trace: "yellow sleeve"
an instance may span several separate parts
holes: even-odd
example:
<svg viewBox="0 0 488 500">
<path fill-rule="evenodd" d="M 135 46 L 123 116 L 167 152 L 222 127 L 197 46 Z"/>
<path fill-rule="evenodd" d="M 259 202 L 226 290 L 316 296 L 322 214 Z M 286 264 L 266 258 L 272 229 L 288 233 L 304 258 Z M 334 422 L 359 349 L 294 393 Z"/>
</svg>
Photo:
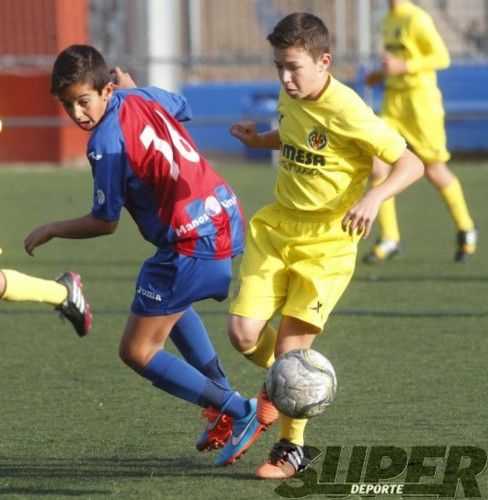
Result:
<svg viewBox="0 0 488 500">
<path fill-rule="evenodd" d="M 425 70 L 437 70 L 447 68 L 450 64 L 450 57 L 446 47 L 431 18 L 428 14 L 424 13 L 422 15 L 418 15 L 413 18 L 409 27 L 410 36 L 416 40 L 418 44 L 419 54 L 406 62 L 408 73 L 414 73 Z"/>
<path fill-rule="evenodd" d="M 390 165 L 397 161 L 404 152 L 407 147 L 406 142 L 401 135 L 392 129 L 381 119 L 373 114 L 375 119 L 365 128 L 358 129 L 356 140 L 361 148 L 366 151 L 372 156 L 376 156 L 386 163 Z"/>
<path fill-rule="evenodd" d="M 349 139 L 370 156 L 376 156 L 388 164 L 394 163 L 404 152 L 407 146 L 406 142 L 402 136 L 390 127 L 379 117 L 362 101 L 358 99 L 356 102 L 352 102 L 334 119 L 335 123 L 334 128 Z"/>
</svg>

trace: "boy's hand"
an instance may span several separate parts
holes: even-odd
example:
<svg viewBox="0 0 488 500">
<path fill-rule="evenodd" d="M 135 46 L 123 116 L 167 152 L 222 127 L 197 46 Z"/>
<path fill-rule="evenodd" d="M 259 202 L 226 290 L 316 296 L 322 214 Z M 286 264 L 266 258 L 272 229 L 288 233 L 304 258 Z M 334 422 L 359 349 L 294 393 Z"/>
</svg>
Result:
<svg viewBox="0 0 488 500">
<path fill-rule="evenodd" d="M 136 83 L 133 80 L 131 76 L 128 72 L 123 72 L 120 67 L 116 67 L 112 69 L 111 68 L 110 73 L 113 78 L 113 82 L 116 89 L 125 88 L 133 88 L 137 87 Z"/>
<path fill-rule="evenodd" d="M 24 247 L 26 251 L 29 255 L 34 256 L 34 249 L 39 246 L 49 241 L 53 238 L 53 234 L 50 230 L 50 225 L 46 224 L 35 229 L 27 236 L 24 242 Z"/>
<path fill-rule="evenodd" d="M 361 234 L 363 239 L 367 238 L 371 230 L 372 225 L 378 213 L 382 200 L 378 195 L 377 197 L 373 189 L 371 190 L 357 203 L 349 209 L 342 221 L 342 229 L 346 232 L 347 230 L 351 236 L 355 233 Z"/>
<path fill-rule="evenodd" d="M 259 141 L 259 136 L 256 130 L 256 123 L 249 121 L 243 121 L 232 124 L 229 130 L 232 135 L 241 141 L 241 142 L 250 147 L 258 147 Z"/>
<path fill-rule="evenodd" d="M 377 85 L 383 81 L 384 79 L 384 74 L 382 70 L 376 70 L 368 73 L 365 77 L 365 84 L 369 86 L 373 86 Z"/>
<path fill-rule="evenodd" d="M 393 76 L 402 75 L 407 73 L 407 69 L 405 61 L 395 56 L 390 53 L 386 52 L 383 57 L 382 62 L 382 66 L 384 75 L 389 76 Z"/>
</svg>

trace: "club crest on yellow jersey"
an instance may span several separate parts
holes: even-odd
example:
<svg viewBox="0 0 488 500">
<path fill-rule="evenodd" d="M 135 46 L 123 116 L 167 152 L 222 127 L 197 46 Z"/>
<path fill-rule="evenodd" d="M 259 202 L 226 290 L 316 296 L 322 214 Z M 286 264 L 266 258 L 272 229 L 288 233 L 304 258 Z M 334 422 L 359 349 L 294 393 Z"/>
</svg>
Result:
<svg viewBox="0 0 488 500">
<path fill-rule="evenodd" d="M 317 151 L 322 149 L 326 146 L 327 142 L 327 138 L 324 127 L 316 127 L 308 134 L 308 144 L 313 150 Z"/>
</svg>

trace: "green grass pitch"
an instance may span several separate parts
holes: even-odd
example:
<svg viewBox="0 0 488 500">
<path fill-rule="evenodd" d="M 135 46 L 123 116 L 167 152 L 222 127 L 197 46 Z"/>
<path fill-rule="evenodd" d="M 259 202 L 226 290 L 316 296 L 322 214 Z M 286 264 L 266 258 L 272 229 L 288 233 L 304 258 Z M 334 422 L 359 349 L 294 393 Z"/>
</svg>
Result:
<svg viewBox="0 0 488 500">
<path fill-rule="evenodd" d="M 36 171 L 0 169 L 0 246 L 4 249 L 0 265 L 50 279 L 66 269 L 80 271 L 95 318 L 90 336 L 79 339 L 69 324 L 62 324 L 52 310 L 40 304 L 0 303 L 0 496 L 7 498 L 224 498 L 279 498 L 274 490 L 280 483 L 258 482 L 252 476 L 276 439 L 277 428 L 270 429 L 237 464 L 220 470 L 213 467 L 214 454 L 195 452 L 194 443 L 203 426 L 197 408 L 160 392 L 124 366 L 117 356 L 118 343 L 132 296 L 134 283 L 141 261 L 153 253 L 151 246 L 142 241 L 134 224 L 125 213 L 118 230 L 113 236 L 79 241 L 55 240 L 38 249 L 33 259 L 23 252 L 23 239 L 33 227 L 47 221 L 78 216 L 91 210 L 91 177 L 88 171 L 47 170 Z M 488 402 L 486 361 L 488 357 L 488 251 L 488 212 L 486 208 L 488 162 L 451 162 L 463 184 L 468 201 L 480 229 L 480 249 L 474 258 L 465 264 L 453 263 L 455 231 L 440 198 L 426 181 L 421 181 L 398 198 L 398 209 L 406 253 L 397 260 L 374 267 L 358 263 L 355 276 L 328 323 L 326 333 L 318 337 L 313 347 L 327 356 L 336 368 L 339 386 L 335 402 L 325 414 L 310 421 L 306 434 L 308 442 L 323 450 L 330 445 L 347 447 L 385 445 L 408 448 L 421 445 L 470 445 L 488 449 Z M 250 396 L 258 392 L 264 373 L 234 352 L 226 335 L 226 304 L 209 301 L 197 305 L 232 382 L 241 393 Z M 265 164 L 226 164 L 218 162 L 216 166 L 238 191 L 248 216 L 271 199 L 275 171 Z M 488 499 L 487 470 L 479 477 L 484 497 Z M 375 239 L 375 234 L 361 244 L 359 256 L 365 253 Z"/>
</svg>

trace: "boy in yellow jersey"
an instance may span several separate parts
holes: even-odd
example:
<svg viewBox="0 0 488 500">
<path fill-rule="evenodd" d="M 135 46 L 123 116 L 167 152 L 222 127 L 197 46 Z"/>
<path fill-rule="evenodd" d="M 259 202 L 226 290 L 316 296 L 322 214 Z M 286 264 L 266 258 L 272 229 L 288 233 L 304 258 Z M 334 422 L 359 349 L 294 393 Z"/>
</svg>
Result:
<svg viewBox="0 0 488 500">
<path fill-rule="evenodd" d="M 329 315 L 350 281 L 355 264 L 358 240 L 368 235 L 381 203 L 402 190 L 423 175 L 423 168 L 419 159 L 407 149 L 404 139 L 377 117 L 355 92 L 332 77 L 328 71 L 331 60 L 328 30 L 320 19 L 309 13 L 294 13 L 283 18 L 268 37 L 282 88 L 278 101 L 279 129 L 257 134 L 254 122 L 242 122 L 232 125 L 231 133 L 249 147 L 280 149 L 280 154 L 275 191 L 276 201 L 260 209 L 251 220 L 237 290 L 230 307 L 229 334 L 234 347 L 258 366 L 268 368 L 277 356 L 296 348 L 307 349 L 322 330 Z M 281 415 L 280 439 L 274 446 L 268 458 L 256 473 L 257 478 L 280 479 L 291 477 L 309 464 L 304 444 L 305 419 L 294 419 Z M 364 194 L 373 156 L 378 156 L 393 167 L 385 181 Z M 263 390 L 258 400 L 258 421 L 267 426 L 279 416 Z M 277 332 L 271 325 L 270 321 L 278 312 L 282 314 Z"/>
<path fill-rule="evenodd" d="M 73 272 L 65 272 L 55 280 L 47 280 L 27 275 L 11 269 L 0 269 L 0 300 L 16 302 L 39 302 L 52 305 L 62 316 L 71 322 L 77 334 L 81 337 L 88 334 L 91 326 L 92 316 L 89 305 L 84 298 L 82 291 L 83 286 L 80 276 Z"/>
<path fill-rule="evenodd" d="M 424 11 L 409 1 L 401 0 L 389 0 L 390 11 L 383 21 L 382 28 L 385 50 L 381 69 L 368 73 L 366 83 L 370 85 L 385 81 L 385 93 L 381 116 L 390 126 L 399 132 L 424 163 L 426 177 L 439 192 L 447 206 L 458 231 L 455 261 L 464 262 L 475 253 L 477 240 L 477 230 L 468 210 L 459 180 L 450 170 L 445 162 L 451 157 L 447 151 L 442 97 L 437 85 L 436 70 L 447 68 L 450 62 L 449 54 L 430 16 Z M 402 251 L 395 207 L 394 197 L 381 205 L 378 217 L 382 234 L 370 253 L 363 260 L 370 263 L 388 260 Z M 380 184 L 387 174 L 389 166 L 376 157 L 373 163 L 372 185 Z"/>
</svg>

